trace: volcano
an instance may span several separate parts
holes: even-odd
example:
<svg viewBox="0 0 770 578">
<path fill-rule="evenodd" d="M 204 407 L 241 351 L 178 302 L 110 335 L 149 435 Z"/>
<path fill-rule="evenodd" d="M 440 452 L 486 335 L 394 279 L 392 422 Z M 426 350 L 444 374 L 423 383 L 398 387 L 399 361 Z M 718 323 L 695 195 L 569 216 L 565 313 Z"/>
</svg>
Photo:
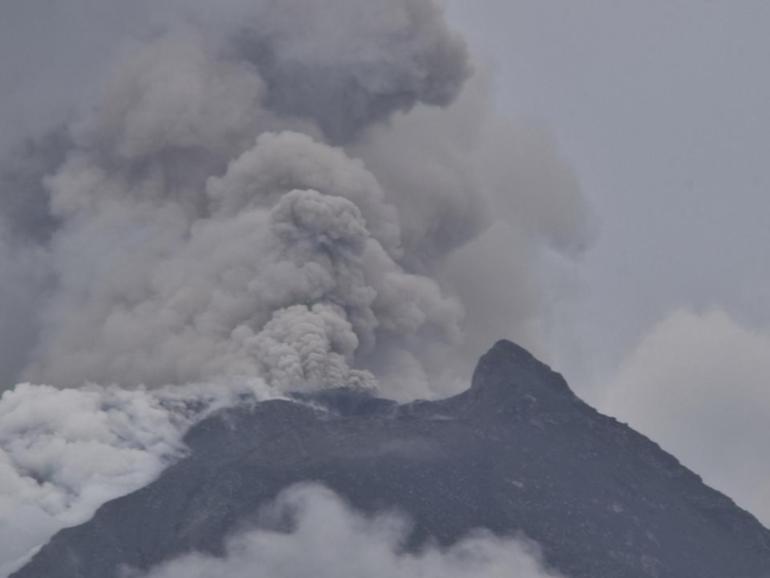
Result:
<svg viewBox="0 0 770 578">
<path fill-rule="evenodd" d="M 227 538 L 288 487 L 303 482 L 315 482 L 330 488 L 363 513 L 399 511 L 411 518 L 415 529 L 406 547 L 417 550 L 427 543 L 451 545 L 478 527 L 499 535 L 523 535 L 539 544 L 547 565 L 573 578 L 770 578 L 770 532 L 727 497 L 705 485 L 700 478 L 650 440 L 615 419 L 600 414 L 573 394 L 563 377 L 513 343 L 501 340 L 479 361 L 469 390 L 448 399 L 400 404 L 357 391 L 341 389 L 222 411 L 191 428 L 185 439 L 190 453 L 143 489 L 105 504 L 88 523 L 60 531 L 14 578 L 117 578 L 125 567 L 144 570 L 193 550 L 223 556 Z"/>
</svg>

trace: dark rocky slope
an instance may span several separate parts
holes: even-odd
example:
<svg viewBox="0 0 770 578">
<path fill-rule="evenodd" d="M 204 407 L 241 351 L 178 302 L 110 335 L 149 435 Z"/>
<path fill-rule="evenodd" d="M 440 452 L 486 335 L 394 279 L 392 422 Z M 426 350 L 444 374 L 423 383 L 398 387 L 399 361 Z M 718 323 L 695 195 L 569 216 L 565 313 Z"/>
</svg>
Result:
<svg viewBox="0 0 770 578">
<path fill-rule="evenodd" d="M 541 544 L 548 563 L 574 578 L 770 578 L 770 531 L 726 497 L 704 485 L 699 478 L 648 439 L 586 405 L 572 393 L 563 379 L 518 346 L 503 340 L 480 360 L 470 390 L 451 399 L 402 405 L 343 391 L 326 394 L 314 400 L 328 409 L 284 401 L 265 402 L 253 408 L 228 411 L 201 423 L 186 436 L 192 453 L 144 489 L 105 505 L 89 523 L 60 532 L 15 578 L 112 578 L 122 564 L 143 569 L 190 550 L 222 553 L 223 539 L 279 492 L 295 482 L 311 480 L 326 484 L 365 512 L 395 508 L 407 512 L 416 522 L 415 546 L 428 537 L 451 544 L 473 528 L 484 527 L 505 534 L 521 531 Z"/>
</svg>

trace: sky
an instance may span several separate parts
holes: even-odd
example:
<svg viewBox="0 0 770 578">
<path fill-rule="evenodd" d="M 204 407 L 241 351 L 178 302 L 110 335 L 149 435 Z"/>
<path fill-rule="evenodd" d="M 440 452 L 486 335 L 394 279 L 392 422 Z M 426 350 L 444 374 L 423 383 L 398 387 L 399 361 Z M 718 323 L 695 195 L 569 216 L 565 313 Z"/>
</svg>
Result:
<svg viewBox="0 0 770 578">
<path fill-rule="evenodd" d="M 416 150 L 438 168 L 425 194 L 451 217 L 435 239 L 418 237 L 434 213 L 405 195 L 386 199 L 411 218 L 400 222 L 408 247 L 423 255 L 446 250 L 446 270 L 421 272 L 460 295 L 470 320 L 466 361 L 488 345 L 491 336 L 521 338 L 564 375 L 581 396 L 651 437 L 770 525 L 770 460 L 764 459 L 770 428 L 770 247 L 770 174 L 766 170 L 770 136 L 770 84 L 764 71 L 770 55 L 770 4 L 763 1 L 652 0 L 641 2 L 610 0 L 446 0 L 448 21 L 467 38 L 478 76 L 489 83 L 493 105 L 472 91 L 442 117 L 422 107 L 384 127 L 373 126 L 369 142 L 350 146 L 387 190 L 410 189 L 423 175 L 402 170 Z M 205 1 L 134 2 L 7 0 L 0 8 L 0 151 L 6 151 L 25 137 L 40 134 L 93 101 L 102 74 L 109 72 L 123 41 L 161 21 L 165 11 L 207 6 Z M 473 198 L 465 206 L 458 180 L 467 166 L 445 167 L 441 161 L 467 154 L 464 130 L 480 118 L 495 153 L 468 154 L 470 164 L 490 168 L 491 179 L 473 183 L 502 189 L 483 199 Z M 0 310 L 11 338 L 1 337 L 0 366 L 21 355 L 31 338 L 22 326 L 26 310 Z M 243 166 L 282 146 L 324 155 L 365 182 L 355 165 L 301 139 L 268 144 L 243 157 Z M 509 123 L 538 154 L 507 154 L 505 136 Z M 369 370 L 408 357 L 414 341 L 375 358 Z M 444 238 L 452 226 L 469 226 L 468 243 L 460 252 Z M 389 208 L 377 208 L 382 193 L 373 184 L 367 198 L 387 229 Z M 451 310 L 426 280 L 415 291 L 429 288 L 436 318 Z M 486 203 L 507 214 L 508 226 L 495 221 L 477 207 Z M 173 264 L 184 270 L 201 260 L 191 247 Z M 546 312 L 544 326 L 530 332 L 529 308 Z M 70 381 L 59 364 L 36 375 Z M 70 343 L 72 326 L 64 325 L 53 348 Z M 521 183 L 534 185 L 532 196 L 520 192 Z M 510 199 L 500 183 L 512 177 Z M 445 359 L 432 350 L 419 352 L 427 358 Z M 397 249 L 378 237 L 398 262 Z M 503 315 L 498 307 L 508 299 L 512 306 Z M 469 230 L 484 220 L 486 233 Z M 241 104 L 238 90 L 233 93 L 234 108 Z M 340 48 L 332 42 L 324 48 L 333 53 Z"/>
<path fill-rule="evenodd" d="M 692 0 L 636 2 L 591 0 L 586 2 L 519 0 L 512 2 L 489 0 L 473 3 L 449 1 L 451 17 L 493 66 L 499 106 L 511 115 L 539 119 L 556 133 L 561 150 L 571 163 L 601 222 L 601 233 L 582 265 L 581 335 L 612 365 L 657 321 L 678 307 L 725 309 L 743 323 L 762 329 L 770 323 L 770 261 L 767 257 L 770 174 L 766 169 L 770 135 L 770 85 L 762 71 L 770 53 L 766 32 L 770 6 L 757 0 L 735 3 Z"/>
</svg>

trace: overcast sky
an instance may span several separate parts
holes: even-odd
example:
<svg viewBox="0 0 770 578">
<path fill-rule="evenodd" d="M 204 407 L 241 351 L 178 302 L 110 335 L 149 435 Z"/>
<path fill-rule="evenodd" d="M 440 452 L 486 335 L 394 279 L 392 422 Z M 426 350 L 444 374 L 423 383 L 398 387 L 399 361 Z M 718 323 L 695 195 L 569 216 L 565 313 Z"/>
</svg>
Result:
<svg viewBox="0 0 770 578">
<path fill-rule="evenodd" d="M 451 17 L 468 35 L 476 51 L 495 66 L 500 107 L 512 115 L 538 118 L 556 132 L 563 152 L 576 170 L 586 193 L 593 201 L 601 223 L 601 236 L 583 264 L 582 332 L 603 364 L 613 364 L 655 322 L 680 306 L 724 308 L 746 325 L 764 328 L 770 323 L 770 225 L 770 173 L 767 168 L 770 139 L 770 85 L 765 70 L 770 52 L 767 27 L 770 22 L 770 3 L 759 1 L 650 0 L 644 1 L 590 0 L 578 3 L 567 0 L 486 0 L 480 3 L 450 0 Z"/>
</svg>

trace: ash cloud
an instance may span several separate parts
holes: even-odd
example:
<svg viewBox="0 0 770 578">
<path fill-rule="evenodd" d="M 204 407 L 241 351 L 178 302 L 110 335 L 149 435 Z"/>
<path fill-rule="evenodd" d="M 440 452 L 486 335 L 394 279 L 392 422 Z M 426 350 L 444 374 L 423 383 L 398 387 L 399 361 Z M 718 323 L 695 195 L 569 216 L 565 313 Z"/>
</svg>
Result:
<svg viewBox="0 0 770 578">
<path fill-rule="evenodd" d="M 393 112 L 409 110 L 419 102 L 441 106 L 449 104 L 458 93 L 470 70 L 465 44 L 458 35 L 448 30 L 443 19 L 442 8 L 433 0 L 397 0 L 386 5 L 380 0 L 337 0 L 331 4 L 292 0 L 278 2 L 274 0 L 256 5 L 254 21 L 270 22 L 267 26 L 245 28 L 237 37 L 235 44 L 249 62 L 254 63 L 267 84 L 267 107 L 286 115 L 313 119 L 329 139 L 337 143 L 347 143 L 373 122 L 387 120 Z"/>
<path fill-rule="evenodd" d="M 571 259 L 590 239 L 590 215 L 570 172 L 543 134 L 511 125 L 491 112 L 483 78 L 466 83 L 471 67 L 463 41 L 445 24 L 441 7 L 432 0 L 310 2 L 306 0 L 232 2 L 213 15 L 207 3 L 192 3 L 184 11 L 173 2 L 160 3 L 163 24 L 124 44 L 96 98 L 81 105 L 79 115 L 12 164 L 3 183 L 2 258 L 10 274 L 4 310 L 22 312 L 27 321 L 21 340 L 6 322 L 1 341 L 18 343 L 1 368 L 6 385 L 18 378 L 70 387 L 92 382 L 132 387 L 211 381 L 230 375 L 261 377 L 284 390 L 334 386 L 379 387 L 383 395 L 402 399 L 437 396 L 458 389 L 470 361 L 491 337 L 484 320 L 497 319 L 494 330 L 536 347 L 543 294 L 535 279 L 543 252 L 552 251 Z M 479 291 L 480 274 L 510 287 L 508 291 Z M 455 354 L 462 344 L 468 358 Z"/>
<path fill-rule="evenodd" d="M 402 516 L 390 514 L 368 517 L 352 509 L 330 490 L 314 485 L 302 485 L 288 489 L 263 513 L 260 527 L 243 531 L 230 540 L 225 558 L 218 558 L 201 554 L 190 554 L 151 570 L 144 578 L 200 578 L 214 576 L 237 578 L 268 576 L 275 578 L 306 576 L 342 578 L 365 576 L 373 578 L 448 578 L 473 576 L 481 578 L 558 578 L 562 575 L 544 568 L 538 549 L 524 540 L 497 537 L 485 531 L 473 533 L 453 546 L 444 548 L 432 544 L 416 552 L 409 552 L 406 548 L 410 533 L 408 521 Z M 127 578 L 138 578 L 140 574 L 127 572 Z"/>
<path fill-rule="evenodd" d="M 377 390 L 379 395 L 404 400 L 448 394 L 465 387 L 472 362 L 490 341 L 506 335 L 536 349 L 547 294 L 537 280 L 545 252 L 570 260 L 591 240 L 590 212 L 570 172 L 545 134 L 509 123 L 493 112 L 483 74 L 471 78 L 472 65 L 463 41 L 447 25 L 435 0 L 227 0 L 104 2 L 90 12 L 73 0 L 56 5 L 60 29 L 50 48 L 58 65 L 46 98 L 29 98 L 25 114 L 40 104 L 28 142 L 0 166 L 0 387 L 8 389 L 0 400 L 0 564 L 11 564 L 61 527 L 87 518 L 101 503 L 145 484 L 178 454 L 183 431 L 209 408 L 238 402 L 244 387 L 251 396 L 274 397 L 290 390 L 345 386 Z M 49 3 L 28 1 L 19 23 L 44 22 Z M 24 70 L 11 45 L 26 35 L 2 35 L 10 70 Z M 16 85 L 11 103 L 21 102 L 25 90 L 44 96 L 42 71 L 30 86 Z M 37 44 L 28 51 L 38 62 L 47 59 L 46 47 Z M 3 5 L 4 26 L 13 28 L 15 8 Z M 45 109 L 42 103 L 59 98 L 73 101 Z M 80 42 L 67 54 L 70 37 Z M 49 385 L 12 385 L 21 380 Z M 16 114 L 0 107 L 2 119 Z"/>
</svg>

